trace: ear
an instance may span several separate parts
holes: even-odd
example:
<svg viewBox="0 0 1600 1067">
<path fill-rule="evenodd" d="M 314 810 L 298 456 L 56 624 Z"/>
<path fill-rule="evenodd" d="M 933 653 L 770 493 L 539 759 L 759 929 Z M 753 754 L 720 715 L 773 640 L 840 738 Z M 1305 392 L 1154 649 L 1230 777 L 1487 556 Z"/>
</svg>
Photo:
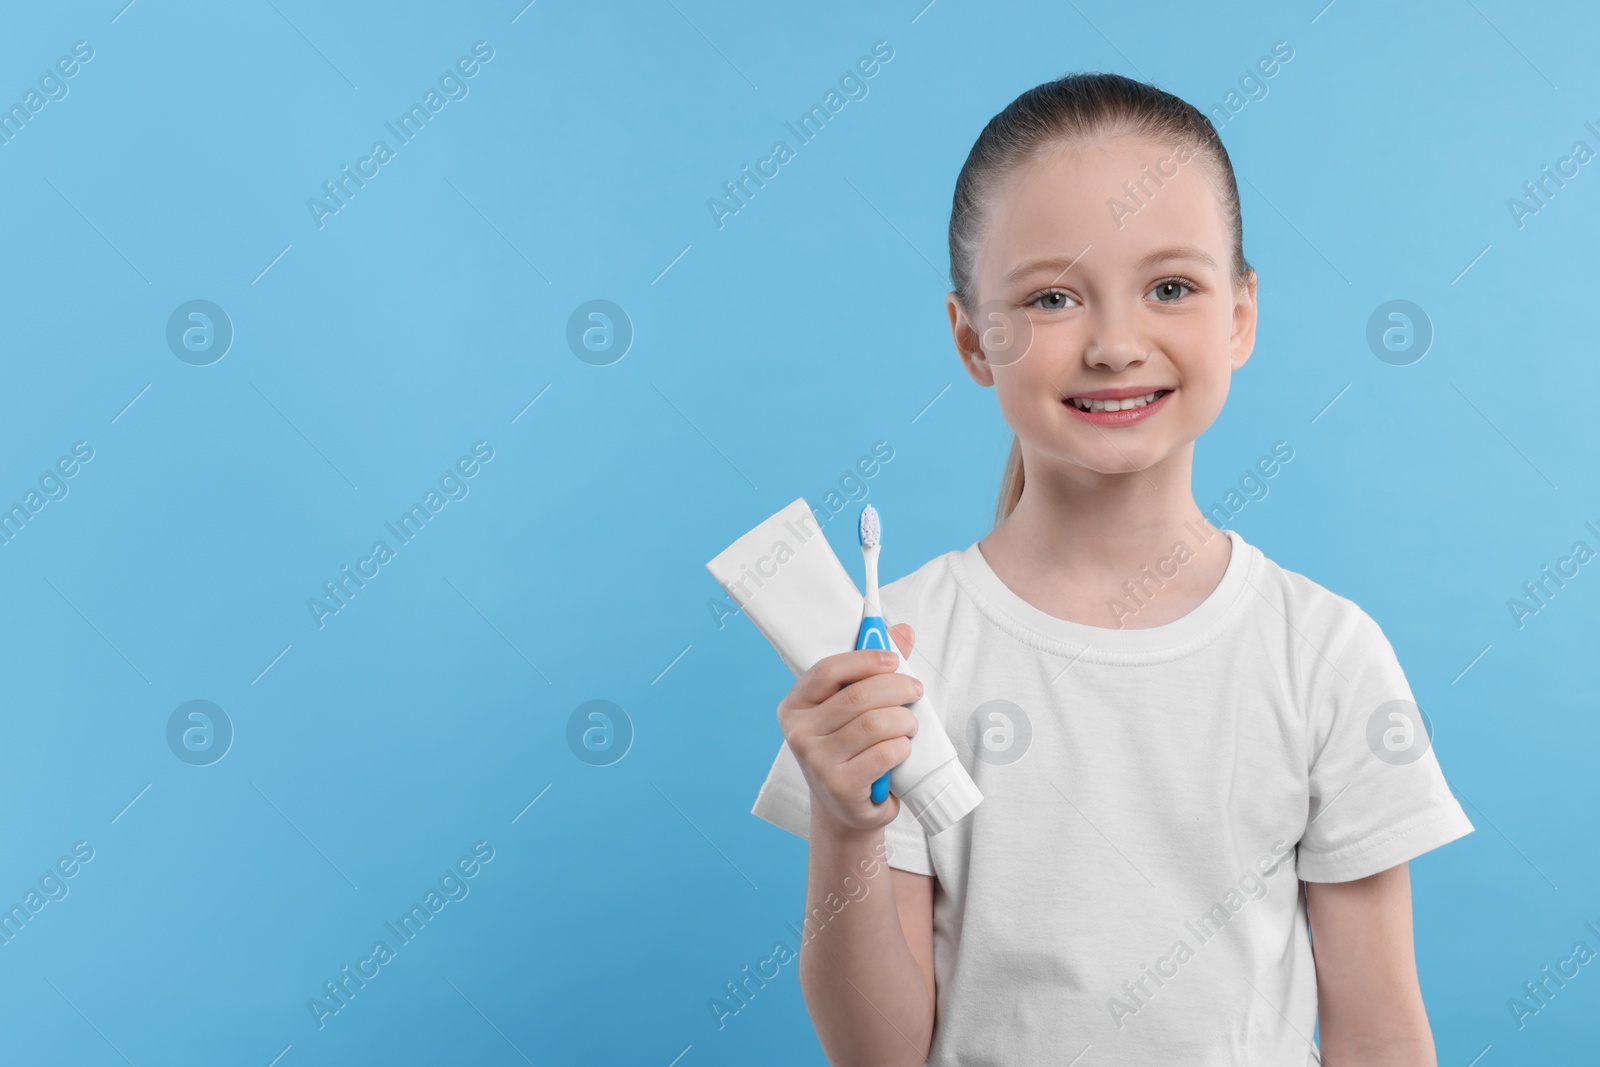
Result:
<svg viewBox="0 0 1600 1067">
<path fill-rule="evenodd" d="M 1237 288 L 1233 316 L 1233 326 L 1230 340 L 1231 358 L 1231 368 L 1236 371 L 1245 363 L 1253 352 L 1258 314 L 1257 291 L 1257 274 L 1253 270 L 1247 273 L 1245 284 Z"/>
<path fill-rule="evenodd" d="M 953 339 L 959 355 L 969 375 L 981 386 L 990 387 L 994 384 L 993 372 L 986 360 L 982 347 L 979 333 L 953 290 L 946 297 L 947 311 L 951 325 Z"/>
</svg>

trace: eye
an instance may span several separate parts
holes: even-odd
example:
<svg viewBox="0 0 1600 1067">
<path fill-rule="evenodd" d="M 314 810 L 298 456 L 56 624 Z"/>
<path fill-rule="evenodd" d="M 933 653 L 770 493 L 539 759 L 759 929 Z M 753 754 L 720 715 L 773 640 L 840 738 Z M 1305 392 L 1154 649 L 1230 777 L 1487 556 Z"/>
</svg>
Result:
<svg viewBox="0 0 1600 1067">
<path fill-rule="evenodd" d="M 1150 292 L 1157 295 L 1157 302 L 1176 302 L 1183 294 L 1176 290 L 1185 290 L 1191 293 L 1197 288 L 1181 278 L 1173 277 L 1158 282 Z"/>
<path fill-rule="evenodd" d="M 1053 289 L 1042 292 L 1029 300 L 1029 305 L 1040 307 L 1046 310 L 1062 310 L 1072 302 L 1072 298 L 1064 291 L 1057 289 Z"/>
</svg>

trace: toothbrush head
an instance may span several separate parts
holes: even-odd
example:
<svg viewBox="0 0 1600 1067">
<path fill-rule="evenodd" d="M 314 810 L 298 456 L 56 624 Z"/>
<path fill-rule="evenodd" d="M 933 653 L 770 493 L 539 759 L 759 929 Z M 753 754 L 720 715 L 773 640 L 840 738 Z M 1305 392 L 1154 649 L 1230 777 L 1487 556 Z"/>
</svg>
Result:
<svg viewBox="0 0 1600 1067">
<path fill-rule="evenodd" d="M 868 504 L 862 510 L 859 523 L 859 536 L 861 548 L 879 547 L 881 540 L 881 525 L 879 516 L 874 506 Z"/>
</svg>

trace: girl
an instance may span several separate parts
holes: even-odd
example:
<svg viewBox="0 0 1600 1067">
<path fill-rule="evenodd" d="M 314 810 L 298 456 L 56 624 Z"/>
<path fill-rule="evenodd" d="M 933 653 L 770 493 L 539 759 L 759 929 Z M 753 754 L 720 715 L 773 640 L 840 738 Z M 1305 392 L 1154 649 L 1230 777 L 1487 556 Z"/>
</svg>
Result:
<svg viewBox="0 0 1600 1067">
<path fill-rule="evenodd" d="M 1257 277 L 1243 256 L 1239 200 L 1230 160 L 1208 119 L 1187 103 L 1148 85 L 1110 74 L 1074 74 L 1026 91 L 984 127 L 957 180 L 949 232 L 952 284 L 946 305 L 959 357 L 975 382 L 992 387 L 1015 435 L 992 533 L 885 586 L 881 604 L 921 681 L 893 673 L 874 650 L 831 655 L 803 674 L 777 708 L 785 740 L 753 812 L 809 840 L 808 914 L 799 977 L 821 1043 L 833 1065 L 1143 1065 L 1436 1064 L 1414 963 L 1407 861 L 1474 829 L 1446 785 L 1406 679 L 1381 628 L 1354 603 L 1271 561 L 1236 532 L 1211 525 L 1190 492 L 1194 442 L 1215 419 L 1255 340 Z M 917 720 L 903 707 L 926 685 L 985 801 L 964 821 L 931 839 L 896 800 L 871 804 L 870 782 L 906 757 Z M 1294 451 L 1282 441 L 1258 466 L 1269 477 Z"/>
</svg>

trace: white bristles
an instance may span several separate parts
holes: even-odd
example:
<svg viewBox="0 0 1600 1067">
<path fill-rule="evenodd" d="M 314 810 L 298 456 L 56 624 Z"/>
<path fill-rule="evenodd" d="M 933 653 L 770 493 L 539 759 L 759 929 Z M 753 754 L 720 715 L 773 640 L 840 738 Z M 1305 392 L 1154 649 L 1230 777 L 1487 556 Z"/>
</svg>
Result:
<svg viewBox="0 0 1600 1067">
<path fill-rule="evenodd" d="M 868 504 L 861 513 L 859 525 L 859 534 L 860 544 L 862 548 L 877 547 L 880 541 L 880 521 L 876 508 Z"/>
</svg>

